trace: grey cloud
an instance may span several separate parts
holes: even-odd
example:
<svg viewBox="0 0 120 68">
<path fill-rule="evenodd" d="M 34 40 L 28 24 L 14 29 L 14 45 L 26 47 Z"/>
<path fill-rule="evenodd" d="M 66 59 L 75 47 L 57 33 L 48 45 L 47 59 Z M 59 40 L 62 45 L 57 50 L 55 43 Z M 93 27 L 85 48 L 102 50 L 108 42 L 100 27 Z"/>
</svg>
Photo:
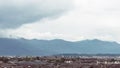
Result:
<svg viewBox="0 0 120 68">
<path fill-rule="evenodd" d="M 58 15 L 59 15 L 68 10 L 71 9 L 71 4 L 72 4 L 71 0 L 58 0 L 60 1 L 56 0 L 9 0 L 11 1 L 7 0 L 0 0 L 0 28 L 12 28 L 17 27 L 23 24 L 28 23 L 34 22 L 42 19 L 42 18 L 55 16 Z"/>
</svg>

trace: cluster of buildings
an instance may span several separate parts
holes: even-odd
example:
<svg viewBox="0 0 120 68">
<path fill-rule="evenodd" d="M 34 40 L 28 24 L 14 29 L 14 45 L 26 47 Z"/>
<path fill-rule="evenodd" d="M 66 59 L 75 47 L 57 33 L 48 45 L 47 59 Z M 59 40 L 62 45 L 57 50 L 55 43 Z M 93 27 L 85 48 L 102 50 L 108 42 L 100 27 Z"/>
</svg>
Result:
<svg viewBox="0 0 120 68">
<path fill-rule="evenodd" d="M 65 57 L 61 56 L 63 57 L 53 56 L 47 56 L 45 57 L 0 57 L 0 68 L 120 68 L 120 59 L 118 58 L 109 58 L 111 57 L 107 58 L 99 58 L 93 57 L 95 58 L 91 57 L 87 58 L 89 57 L 67 57 L 63 56 Z"/>
</svg>

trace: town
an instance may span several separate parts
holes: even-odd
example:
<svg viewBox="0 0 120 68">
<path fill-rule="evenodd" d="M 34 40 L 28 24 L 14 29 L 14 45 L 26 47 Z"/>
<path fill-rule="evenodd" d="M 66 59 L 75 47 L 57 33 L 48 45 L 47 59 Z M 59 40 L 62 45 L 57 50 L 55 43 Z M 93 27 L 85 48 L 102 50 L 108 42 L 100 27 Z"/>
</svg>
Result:
<svg viewBox="0 0 120 68">
<path fill-rule="evenodd" d="M 103 57 L 95 56 L 91 57 L 81 56 L 77 57 L 67 56 L 1 56 L 0 59 L 0 68 L 120 68 L 120 58 L 118 57 L 107 57 L 105 56 L 106 57 L 101 56 Z"/>
</svg>

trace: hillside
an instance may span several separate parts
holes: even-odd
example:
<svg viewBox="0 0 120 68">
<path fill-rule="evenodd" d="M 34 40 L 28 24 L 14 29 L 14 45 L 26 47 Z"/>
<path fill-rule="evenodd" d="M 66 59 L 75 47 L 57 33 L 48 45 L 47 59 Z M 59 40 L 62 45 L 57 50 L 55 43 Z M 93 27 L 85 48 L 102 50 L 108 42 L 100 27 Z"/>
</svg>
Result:
<svg viewBox="0 0 120 68">
<path fill-rule="evenodd" d="M 71 54 L 69 53 L 74 54 L 74 53 L 77 54 L 120 54 L 120 44 L 119 44 L 115 42 L 103 41 L 95 39 L 93 40 L 86 40 L 74 42 L 71 42 L 58 39 L 52 40 L 34 40 L 18 39 L 12 39 L 4 38 L 0 38 L 0 55 L 47 55 L 60 54 L 64 53 L 63 54 L 67 53 Z"/>
</svg>

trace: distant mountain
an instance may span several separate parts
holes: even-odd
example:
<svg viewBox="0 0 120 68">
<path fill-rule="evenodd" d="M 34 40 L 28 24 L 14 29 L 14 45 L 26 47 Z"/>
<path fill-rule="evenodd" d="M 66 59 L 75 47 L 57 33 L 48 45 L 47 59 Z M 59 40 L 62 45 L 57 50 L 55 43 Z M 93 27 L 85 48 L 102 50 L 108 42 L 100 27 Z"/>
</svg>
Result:
<svg viewBox="0 0 120 68">
<path fill-rule="evenodd" d="M 57 54 L 52 56 L 58 56 L 71 57 L 77 57 L 82 56 L 91 57 L 95 56 L 96 57 L 97 56 L 101 57 L 99 56 L 103 57 L 102 56 L 106 57 L 104 56 L 115 57 L 120 56 L 120 54 Z"/>
<path fill-rule="evenodd" d="M 71 42 L 58 39 L 52 40 L 34 40 L 18 39 L 12 39 L 4 38 L 0 38 L 0 55 L 47 55 L 62 54 L 120 54 L 120 44 L 119 44 L 115 42 L 103 41 L 95 39 L 93 40 L 86 40 L 74 42 Z"/>
</svg>

